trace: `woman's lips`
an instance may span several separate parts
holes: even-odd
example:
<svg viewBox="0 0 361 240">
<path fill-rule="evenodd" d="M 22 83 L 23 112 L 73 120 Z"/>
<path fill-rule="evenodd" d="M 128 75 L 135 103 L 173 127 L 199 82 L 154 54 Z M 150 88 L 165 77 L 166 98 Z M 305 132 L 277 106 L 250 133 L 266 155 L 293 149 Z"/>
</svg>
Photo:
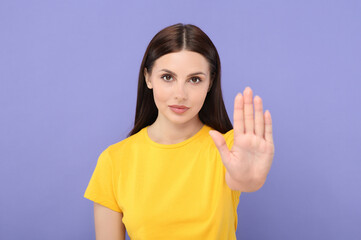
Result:
<svg viewBox="0 0 361 240">
<path fill-rule="evenodd" d="M 189 108 L 185 106 L 175 105 L 171 105 L 169 106 L 172 111 L 176 113 L 182 113 L 186 112 Z"/>
</svg>

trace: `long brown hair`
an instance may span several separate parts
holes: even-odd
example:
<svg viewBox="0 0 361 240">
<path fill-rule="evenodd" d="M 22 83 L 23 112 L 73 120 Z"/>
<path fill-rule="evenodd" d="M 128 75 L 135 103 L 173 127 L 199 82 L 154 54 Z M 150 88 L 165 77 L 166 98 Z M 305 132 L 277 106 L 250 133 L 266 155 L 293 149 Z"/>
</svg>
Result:
<svg viewBox="0 0 361 240">
<path fill-rule="evenodd" d="M 183 50 L 193 51 L 199 53 L 205 57 L 209 63 L 211 76 L 211 87 L 206 97 L 203 105 L 199 113 L 199 118 L 203 124 L 205 124 L 222 133 L 225 133 L 233 128 L 226 111 L 222 95 L 221 86 L 221 67 L 219 55 L 214 45 L 210 39 L 201 29 L 194 25 L 190 24 L 183 24 L 179 23 L 166 27 L 157 33 L 150 42 L 146 50 L 140 67 L 138 83 L 137 101 L 134 126 L 128 135 L 128 137 L 138 132 L 143 128 L 155 122 L 158 114 L 158 110 L 155 104 L 153 94 L 153 90 L 148 88 L 146 85 L 144 74 L 144 67 L 150 74 L 155 61 L 162 56 L 166 54 Z"/>
</svg>

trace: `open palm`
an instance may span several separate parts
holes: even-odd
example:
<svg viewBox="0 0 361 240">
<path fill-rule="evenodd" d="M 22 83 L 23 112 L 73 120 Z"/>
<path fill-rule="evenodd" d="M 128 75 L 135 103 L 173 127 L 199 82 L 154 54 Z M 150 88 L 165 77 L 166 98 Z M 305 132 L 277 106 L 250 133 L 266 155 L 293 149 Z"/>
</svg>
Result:
<svg viewBox="0 0 361 240">
<path fill-rule="evenodd" d="M 209 132 L 221 156 L 224 165 L 226 169 L 226 181 L 230 188 L 235 190 L 250 191 L 258 190 L 264 183 L 271 166 L 274 154 L 274 146 L 272 132 L 272 121 L 270 112 L 268 110 L 263 114 L 262 100 L 258 95 L 254 99 L 254 105 L 255 111 L 253 111 L 252 91 L 250 87 L 246 87 L 243 96 L 240 92 L 235 98 L 234 107 L 234 139 L 232 147 L 230 151 L 222 134 L 215 130 Z"/>
</svg>

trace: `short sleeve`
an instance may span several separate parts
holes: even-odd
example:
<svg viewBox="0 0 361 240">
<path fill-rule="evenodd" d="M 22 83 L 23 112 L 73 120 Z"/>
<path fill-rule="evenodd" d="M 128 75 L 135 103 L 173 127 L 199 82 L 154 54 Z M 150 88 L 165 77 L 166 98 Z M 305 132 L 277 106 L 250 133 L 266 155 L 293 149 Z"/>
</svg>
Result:
<svg viewBox="0 0 361 240">
<path fill-rule="evenodd" d="M 117 203 L 114 188 L 114 177 L 112 163 L 107 149 L 101 153 L 98 159 L 96 167 L 89 182 L 86 190 L 84 194 L 84 197 L 90 200 L 100 204 L 117 212 L 122 212 Z"/>
<path fill-rule="evenodd" d="M 237 229 L 238 221 L 238 214 L 237 210 L 239 202 L 240 194 L 241 196 L 241 191 L 231 190 L 232 195 L 233 207 L 235 218 L 235 229 Z"/>
</svg>

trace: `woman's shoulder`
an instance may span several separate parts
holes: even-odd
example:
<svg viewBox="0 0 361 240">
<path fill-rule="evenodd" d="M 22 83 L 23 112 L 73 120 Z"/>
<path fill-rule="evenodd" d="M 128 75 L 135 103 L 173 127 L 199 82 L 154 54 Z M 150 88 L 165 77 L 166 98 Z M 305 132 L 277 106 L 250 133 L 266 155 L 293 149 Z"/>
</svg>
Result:
<svg viewBox="0 0 361 240">
<path fill-rule="evenodd" d="M 130 136 L 109 146 L 106 150 L 110 153 L 112 153 L 122 151 L 126 149 L 129 149 L 137 146 L 143 142 L 144 142 L 144 132 L 146 128 L 144 128 L 137 132 L 137 133 Z"/>
</svg>

